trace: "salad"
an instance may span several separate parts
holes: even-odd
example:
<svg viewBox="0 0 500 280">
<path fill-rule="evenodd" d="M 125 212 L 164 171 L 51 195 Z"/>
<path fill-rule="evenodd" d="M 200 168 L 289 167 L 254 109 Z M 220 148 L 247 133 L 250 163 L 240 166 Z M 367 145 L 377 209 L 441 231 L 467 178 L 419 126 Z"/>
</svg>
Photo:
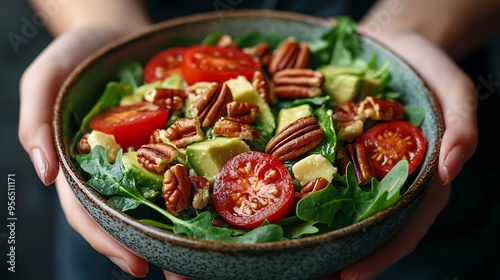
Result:
<svg viewBox="0 0 500 280">
<path fill-rule="evenodd" d="M 368 61 L 359 55 L 359 39 L 353 19 L 341 17 L 335 27 L 313 42 L 302 42 L 292 37 L 251 32 L 234 38 L 227 34 L 209 33 L 204 41 L 192 44 L 171 46 L 156 54 L 144 65 L 132 60 L 124 60 L 117 72 L 117 79 L 108 83 L 99 100 L 83 119 L 71 152 L 87 182 L 114 206 L 147 224 L 191 237 L 212 240 L 249 243 L 268 242 L 305 237 L 338 229 L 365 219 L 397 202 L 407 187 L 408 178 L 418 169 L 426 149 L 426 141 L 419 128 L 424 116 L 418 107 L 398 102 L 399 94 L 388 87 L 391 61 L 384 62 L 380 68 L 375 54 Z"/>
</svg>

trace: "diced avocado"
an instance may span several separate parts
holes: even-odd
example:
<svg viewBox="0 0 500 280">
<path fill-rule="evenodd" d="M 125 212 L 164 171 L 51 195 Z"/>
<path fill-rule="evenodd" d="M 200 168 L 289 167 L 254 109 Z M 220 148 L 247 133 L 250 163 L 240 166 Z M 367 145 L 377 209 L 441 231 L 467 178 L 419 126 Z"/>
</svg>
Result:
<svg viewBox="0 0 500 280">
<path fill-rule="evenodd" d="M 262 131 L 263 135 L 270 137 L 272 136 L 276 127 L 274 116 L 269 105 L 257 92 L 252 85 L 246 78 L 242 76 L 238 76 L 237 78 L 229 80 L 225 82 L 231 90 L 233 96 L 233 100 L 239 102 L 247 102 L 251 103 L 256 104 L 259 108 L 255 122 L 255 125 Z"/>
<path fill-rule="evenodd" d="M 155 88 L 162 88 L 179 89 L 183 89 L 182 79 L 180 75 L 174 74 L 161 81 L 152 82 L 152 83 L 145 84 L 135 89 L 132 93 L 125 96 L 120 100 L 120 105 L 122 106 L 134 104 L 143 101 L 145 93 L 150 89 Z"/>
<path fill-rule="evenodd" d="M 141 192 L 146 198 L 150 198 L 155 196 L 161 191 L 163 178 L 163 174 L 158 174 L 150 171 L 143 167 L 137 160 L 137 152 L 133 151 L 123 153 L 122 158 L 122 162 L 125 172 L 130 172 L 133 176 L 138 187 L 144 187 L 140 189 L 145 191 Z"/>
<path fill-rule="evenodd" d="M 338 67 L 330 65 L 326 65 L 318 68 L 317 70 L 321 72 L 325 77 L 326 78 L 332 78 L 338 75 L 343 74 L 361 76 L 363 76 L 365 72 L 363 69 L 358 68 L 342 67 Z"/>
<path fill-rule="evenodd" d="M 360 89 L 362 80 L 359 76 L 349 75 L 342 75 L 335 76 L 335 79 L 330 83 L 325 85 L 325 90 L 330 96 L 335 104 L 339 104 L 351 102 L 355 101 L 357 99 Z"/>
<path fill-rule="evenodd" d="M 376 91 L 381 84 L 380 80 L 367 75 L 362 78 L 362 83 L 360 93 L 358 99 L 359 100 L 361 100 L 368 96 L 370 96 L 374 95 Z"/>
<path fill-rule="evenodd" d="M 323 86 L 324 90 L 329 94 L 333 103 L 338 104 L 355 101 L 358 97 L 362 83 L 362 78 L 365 74 L 364 70 L 356 68 L 334 67 L 336 66 L 325 65 L 317 69 L 324 75 L 325 80 Z"/>
<path fill-rule="evenodd" d="M 204 177 L 212 183 L 214 182 L 217 174 L 222 166 L 230 159 L 236 155 L 250 150 L 247 144 L 241 140 L 234 138 L 219 137 L 213 139 L 192 144 L 186 147 L 186 154 L 189 165 L 192 167 L 196 174 Z"/>
<path fill-rule="evenodd" d="M 276 133 L 280 131 L 286 126 L 291 123 L 300 118 L 305 117 L 311 116 L 313 114 L 313 110 L 311 106 L 308 104 L 298 106 L 289 108 L 281 109 L 278 114 Z"/>
<path fill-rule="evenodd" d="M 102 132 L 95 130 L 91 131 L 87 137 L 87 141 L 92 150 L 97 145 L 103 146 L 106 150 L 106 154 L 108 162 L 113 163 L 115 162 L 117 154 L 122 147 L 116 142 L 114 135 Z"/>
<path fill-rule="evenodd" d="M 331 162 L 327 159 L 321 155 L 317 154 L 313 154 L 299 161 L 292 166 L 292 171 L 294 176 L 299 182 L 303 186 L 310 181 L 315 179 L 321 177 L 325 179 L 330 183 L 333 179 L 333 174 L 337 173 L 337 168 L 333 166 Z"/>
</svg>

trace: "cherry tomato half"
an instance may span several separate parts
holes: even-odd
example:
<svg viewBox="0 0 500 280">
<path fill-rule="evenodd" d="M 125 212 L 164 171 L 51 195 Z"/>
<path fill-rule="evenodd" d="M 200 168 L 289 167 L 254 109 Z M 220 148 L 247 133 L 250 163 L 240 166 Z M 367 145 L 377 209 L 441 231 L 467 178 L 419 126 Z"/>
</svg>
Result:
<svg viewBox="0 0 500 280">
<path fill-rule="evenodd" d="M 213 200 L 216 211 L 220 216 L 228 222 L 236 226 L 248 229 L 252 229 L 261 225 L 263 221 L 267 219 L 271 224 L 286 216 L 291 209 L 294 195 L 294 187 L 291 177 L 283 163 L 273 156 L 260 152 L 250 151 L 239 154 L 231 159 L 223 165 L 218 174 L 213 187 Z"/>
<path fill-rule="evenodd" d="M 242 75 L 251 80 L 253 74 L 260 66 L 253 57 L 234 47 L 223 47 L 204 45 L 195 45 L 185 49 L 181 63 L 182 74 L 186 82 L 190 85 L 200 81 L 217 82 L 222 83 L 229 79 Z"/>
<path fill-rule="evenodd" d="M 169 115 L 169 111 L 161 108 L 153 103 L 146 102 L 123 106 L 119 106 L 113 107 L 101 113 L 92 119 L 89 124 L 90 128 L 94 130 L 114 135 L 116 141 L 124 150 L 129 147 L 133 147 L 137 150 L 142 145 L 148 143 L 150 136 L 155 129 L 164 128 Z"/>
<path fill-rule="evenodd" d="M 164 79 L 173 74 L 181 74 L 180 63 L 182 59 L 182 54 L 184 50 L 184 47 L 173 47 L 164 50 L 160 52 L 151 58 L 146 64 L 144 68 L 144 82 L 149 83 Z"/>
<path fill-rule="evenodd" d="M 369 129 L 359 136 L 356 142 L 365 146 L 376 176 L 382 178 L 388 173 L 397 162 L 404 159 L 408 160 L 409 164 L 409 174 L 413 173 L 423 159 L 426 148 L 426 142 L 423 134 L 418 128 L 407 122 L 403 121 L 393 121 L 379 124 Z"/>
</svg>

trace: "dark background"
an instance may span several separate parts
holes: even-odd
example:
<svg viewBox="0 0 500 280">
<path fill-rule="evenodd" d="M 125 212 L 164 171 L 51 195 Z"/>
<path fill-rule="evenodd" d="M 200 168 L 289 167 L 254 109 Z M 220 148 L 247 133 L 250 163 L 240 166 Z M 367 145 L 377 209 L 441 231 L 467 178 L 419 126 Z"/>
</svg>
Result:
<svg viewBox="0 0 500 280">
<path fill-rule="evenodd" d="M 23 71 L 42 49 L 49 43 L 51 38 L 44 29 L 34 25 L 35 29 L 25 31 L 23 36 L 23 27 L 27 22 L 34 23 L 34 14 L 27 1 L 0 1 L 0 88 L 1 93 L 0 110 L 2 115 L 0 119 L 1 137 L 0 173 L 2 184 L 0 196 L 1 221 L 0 230 L 0 279 L 52 279 L 51 260 L 51 248 L 53 240 L 53 215 L 55 207 L 59 207 L 53 186 L 47 188 L 39 181 L 29 158 L 20 145 L 17 135 L 19 99 L 19 80 Z M 7 213 L 7 173 L 15 173 L 16 185 L 16 222 L 15 235 L 16 273 L 7 272 L 8 238 L 9 232 L 6 219 Z M 12 45 L 9 38 L 15 37 L 13 33 L 27 40 L 16 47 Z"/>
<path fill-rule="evenodd" d="M 0 195 L 0 216 L 4 225 L 0 225 L 0 279 L 54 279 L 54 266 L 65 267 L 64 261 L 54 260 L 52 251 L 55 243 L 62 241 L 54 233 L 55 220 L 60 210 L 54 186 L 46 187 L 39 181 L 29 158 L 20 145 L 17 135 L 19 99 L 19 80 L 24 70 L 37 55 L 49 44 L 51 37 L 42 26 L 27 1 L 0 1 L 0 86 L 1 90 L 0 111 L 3 115 L 0 119 L 1 135 L 0 169 L 3 183 Z M 462 63 L 479 91 L 478 103 L 480 127 L 480 142 L 477 154 L 464 168 L 453 189 L 452 201 L 414 254 L 404 260 L 384 274 L 383 279 L 398 279 L 396 275 L 414 275 L 414 279 L 499 279 L 500 275 L 500 202 L 500 190 L 499 161 L 498 138 L 493 137 L 493 128 L 498 126 L 498 116 L 500 84 L 500 74 L 497 69 L 500 64 L 500 44 L 496 44 L 488 47 L 475 54 Z M 7 272 L 8 237 L 9 233 L 7 226 L 7 177 L 9 173 L 15 174 L 16 184 L 16 222 L 15 235 L 16 273 Z M 117 270 L 112 269 L 107 279 L 131 279 Z M 16 36 L 24 37 L 24 42 L 16 46 L 9 40 Z M 26 29 L 27 23 L 36 28 Z M 484 81 L 490 81 L 487 86 Z"/>
</svg>

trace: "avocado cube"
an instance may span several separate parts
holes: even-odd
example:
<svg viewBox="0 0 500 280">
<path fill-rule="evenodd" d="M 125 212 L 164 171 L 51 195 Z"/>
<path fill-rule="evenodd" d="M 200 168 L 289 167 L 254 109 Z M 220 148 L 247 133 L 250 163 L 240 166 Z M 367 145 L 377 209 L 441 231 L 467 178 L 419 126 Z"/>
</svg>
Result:
<svg viewBox="0 0 500 280">
<path fill-rule="evenodd" d="M 192 144 L 186 147 L 186 151 L 187 161 L 196 173 L 198 175 L 205 177 L 209 182 L 213 183 L 221 167 L 230 159 L 239 154 L 250 150 L 247 144 L 241 140 L 236 138 L 219 137 L 213 139 Z"/>
</svg>

